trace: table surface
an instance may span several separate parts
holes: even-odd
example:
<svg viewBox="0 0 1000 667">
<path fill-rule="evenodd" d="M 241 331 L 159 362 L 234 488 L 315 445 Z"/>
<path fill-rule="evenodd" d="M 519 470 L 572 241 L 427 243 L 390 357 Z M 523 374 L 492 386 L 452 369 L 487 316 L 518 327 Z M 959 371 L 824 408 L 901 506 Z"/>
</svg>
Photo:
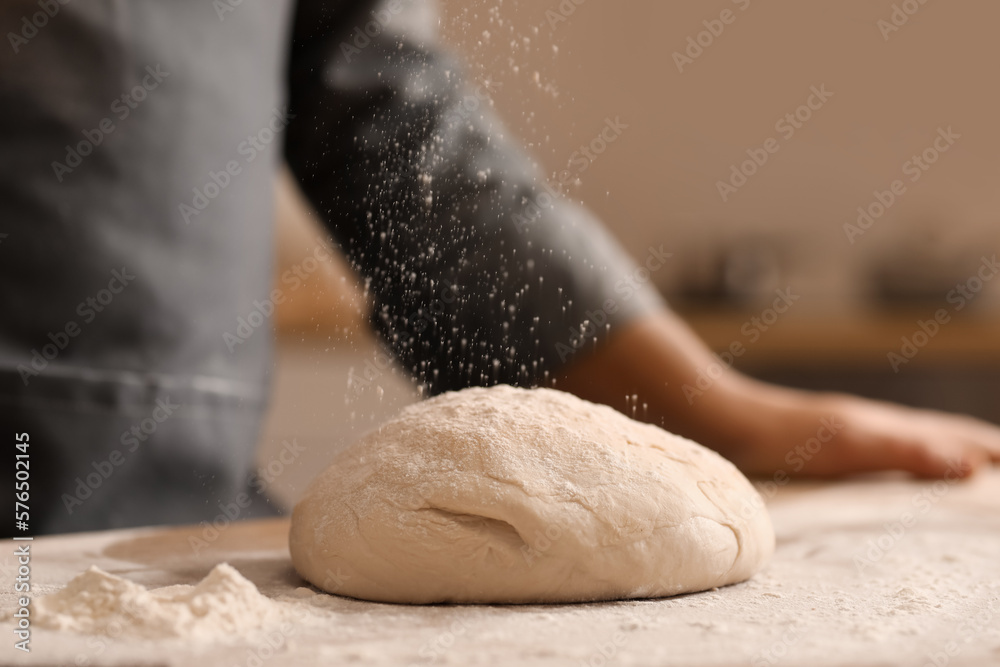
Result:
<svg viewBox="0 0 1000 667">
<path fill-rule="evenodd" d="M 751 581 L 722 589 L 668 599 L 573 605 L 501 606 L 403 606 L 371 603 L 321 594 L 292 597 L 304 583 L 291 568 L 286 545 L 286 520 L 235 523 L 196 554 L 188 538 L 206 536 L 202 527 L 152 528 L 37 538 L 33 543 L 32 579 L 35 596 L 56 590 L 91 564 L 149 587 L 198 582 L 216 563 L 229 562 L 268 596 L 289 605 L 306 605 L 325 622 L 296 630 L 270 660 L 255 641 L 220 644 L 99 638 L 35 628 L 30 656 L 14 649 L 9 621 L 0 623 L 0 664 L 155 665 L 300 665 L 320 664 L 467 665 L 494 664 L 545 665 L 910 665 L 995 665 L 1000 664 L 1000 470 L 992 470 L 964 483 L 927 483 L 886 476 L 833 484 L 794 484 L 762 488 L 776 527 L 779 547 L 770 566 Z M 3 547 L 1 609 L 7 613 L 15 607 L 13 542 Z"/>
</svg>

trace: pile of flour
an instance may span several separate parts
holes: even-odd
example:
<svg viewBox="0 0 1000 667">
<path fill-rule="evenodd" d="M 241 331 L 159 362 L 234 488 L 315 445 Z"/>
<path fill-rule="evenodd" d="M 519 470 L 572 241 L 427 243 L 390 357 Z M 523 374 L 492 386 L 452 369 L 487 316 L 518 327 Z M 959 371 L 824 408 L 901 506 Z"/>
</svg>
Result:
<svg viewBox="0 0 1000 667">
<path fill-rule="evenodd" d="M 196 585 L 176 585 L 151 590 L 93 566 L 70 581 L 64 589 L 33 601 L 32 617 L 36 626 L 79 633 L 151 639 L 183 638 L 187 640 L 218 641 L 228 638 L 241 639 L 265 627 L 288 620 L 290 609 L 262 595 L 255 586 L 230 565 L 224 563 L 217 566 Z"/>
</svg>

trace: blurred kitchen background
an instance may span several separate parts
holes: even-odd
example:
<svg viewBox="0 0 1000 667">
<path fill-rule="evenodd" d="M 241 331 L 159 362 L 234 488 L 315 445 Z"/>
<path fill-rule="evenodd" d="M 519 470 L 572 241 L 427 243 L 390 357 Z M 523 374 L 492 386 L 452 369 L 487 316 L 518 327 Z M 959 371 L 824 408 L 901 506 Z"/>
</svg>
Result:
<svg viewBox="0 0 1000 667">
<path fill-rule="evenodd" d="M 1000 422 L 1000 280 L 988 281 L 958 312 L 955 286 L 975 280 L 984 260 L 1000 250 L 1000 102 L 993 63 L 1000 61 L 1000 44 L 995 38 L 1000 6 L 988 0 L 921 5 L 913 15 L 897 14 L 892 32 L 894 1 L 846 0 L 836 3 L 746 0 L 604 3 L 595 0 L 443 1 L 437 7 L 414 0 L 394 27 L 425 35 L 437 28 L 447 46 L 466 57 L 469 85 L 488 91 L 511 132 L 521 138 L 549 175 L 570 167 L 574 152 L 595 138 L 609 117 L 627 125 L 620 137 L 591 162 L 569 193 L 596 211 L 633 255 L 641 259 L 652 245 L 673 253 L 672 261 L 649 279 L 719 352 L 740 341 L 747 351 L 734 364 L 752 375 L 804 387 L 842 390 L 917 405 L 959 411 Z M 281 306 L 275 318 L 278 339 L 273 402 L 259 459 L 277 497 L 289 503 L 334 452 L 418 397 L 406 377 L 385 367 L 385 358 L 365 326 L 365 302 L 356 280 L 340 261 L 325 263 Z M 325 237 L 292 186 L 286 184 L 280 191 L 276 276 L 304 261 Z M 781 147 L 724 202 L 717 186 L 771 136 Z M 898 178 L 907 190 L 852 243 L 844 230 Z M 904 164 L 930 147 L 947 128 L 960 137 L 914 183 Z M 833 94 L 787 137 L 775 124 L 807 102 L 813 87 Z M 766 311 L 780 288 L 803 297 L 770 325 Z M 895 372 L 887 356 L 915 338 L 926 345 Z M 925 341 L 917 332 L 941 308 L 951 319 Z M 293 463 L 280 463 L 279 454 L 293 439 L 305 453 Z M 690 49 L 681 73 L 673 55 L 689 48 L 689 37 L 704 46 Z M 352 379 L 373 377 L 369 385 L 349 387 Z M 756 315 L 768 328 L 749 325 Z"/>
</svg>

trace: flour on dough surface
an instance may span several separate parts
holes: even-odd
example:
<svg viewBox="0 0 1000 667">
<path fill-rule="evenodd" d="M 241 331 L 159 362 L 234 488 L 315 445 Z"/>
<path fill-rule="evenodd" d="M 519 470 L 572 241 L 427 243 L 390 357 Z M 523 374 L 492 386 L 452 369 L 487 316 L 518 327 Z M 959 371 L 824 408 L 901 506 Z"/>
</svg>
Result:
<svg viewBox="0 0 1000 667">
<path fill-rule="evenodd" d="M 370 600 L 406 603 L 464 602 L 475 603 L 569 602 L 670 596 L 744 581 L 762 568 L 773 553 L 774 534 L 766 508 L 754 488 L 734 466 L 713 451 L 654 426 L 636 422 L 618 412 L 554 390 L 498 387 L 450 392 L 415 405 L 339 454 L 332 466 L 318 477 L 293 512 L 290 548 L 295 567 L 309 582 L 329 592 Z"/>
</svg>

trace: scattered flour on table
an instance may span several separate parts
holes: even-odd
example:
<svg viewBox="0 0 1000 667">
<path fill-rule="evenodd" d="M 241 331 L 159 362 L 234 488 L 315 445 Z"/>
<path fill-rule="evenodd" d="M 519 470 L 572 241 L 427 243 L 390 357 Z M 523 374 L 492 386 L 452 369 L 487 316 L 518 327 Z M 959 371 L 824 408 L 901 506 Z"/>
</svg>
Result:
<svg viewBox="0 0 1000 667">
<path fill-rule="evenodd" d="M 196 585 L 175 585 L 151 590 L 93 566 L 70 581 L 64 589 L 36 600 L 32 603 L 32 619 L 38 627 L 82 633 L 149 639 L 179 638 L 209 641 L 244 638 L 262 628 L 289 620 L 294 610 L 261 594 L 255 586 L 230 565 L 224 563 L 218 565 Z"/>
</svg>

